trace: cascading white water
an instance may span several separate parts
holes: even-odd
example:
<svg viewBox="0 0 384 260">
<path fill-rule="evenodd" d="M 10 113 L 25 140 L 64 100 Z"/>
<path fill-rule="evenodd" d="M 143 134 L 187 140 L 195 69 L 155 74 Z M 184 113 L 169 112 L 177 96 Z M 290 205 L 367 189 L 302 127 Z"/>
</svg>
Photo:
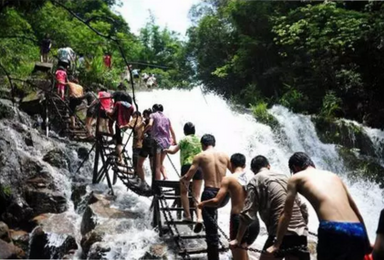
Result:
<svg viewBox="0 0 384 260">
<path fill-rule="evenodd" d="M 374 241 L 377 224 L 380 210 L 384 207 L 383 192 L 377 184 L 364 181 L 350 181 L 344 173 L 345 168 L 343 162 L 339 157 L 334 145 L 321 143 L 317 136 L 314 126 L 309 117 L 292 113 L 286 108 L 279 106 L 275 106 L 268 111 L 278 120 L 280 126 L 279 131 L 273 131 L 270 127 L 260 123 L 250 114 L 237 111 L 219 96 L 212 94 L 204 95 L 198 87 L 190 91 L 180 90 L 156 90 L 149 92 L 139 92 L 136 97 L 140 112 L 156 103 L 164 105 L 164 113 L 170 118 L 178 140 L 183 136 L 183 127 L 186 122 L 190 121 L 194 123 L 199 137 L 208 132 L 216 137 L 216 148 L 230 155 L 237 152 L 243 153 L 247 158 L 248 170 L 251 158 L 260 154 L 266 156 L 270 161 L 273 170 L 288 174 L 288 160 L 294 151 L 305 151 L 311 156 L 318 168 L 326 169 L 339 173 L 346 183 L 366 222 L 370 238 Z M 101 241 L 111 249 L 105 256 L 109 259 L 138 259 L 143 256 L 150 244 L 161 242 L 156 232 L 150 227 L 151 215 L 148 210 L 151 202 L 148 198 L 140 197 L 130 191 L 126 191 L 123 185 L 118 183 L 115 192 L 117 196 L 114 206 L 123 210 L 127 209 L 141 213 L 143 218 L 132 220 L 115 220 L 111 225 L 121 226 L 118 233 L 108 235 Z M 219 225 L 228 235 L 229 229 L 229 223 L 230 203 L 225 208 L 219 209 Z M 311 231 L 316 232 L 318 222 L 314 210 L 310 207 L 310 220 L 309 227 Z M 266 238 L 266 233 L 264 228 L 253 246 L 261 250 Z M 177 180 L 178 178 L 169 161 L 166 159 L 165 164 L 170 180 Z M 384 132 L 372 130 L 372 136 L 384 141 Z M 178 169 L 180 169 L 179 154 L 170 156 Z M 205 246 L 204 240 L 200 240 L 200 247 Z M 149 174 L 146 179 L 150 182 Z M 249 179 L 253 174 L 249 172 Z M 147 174 L 149 172 L 147 163 Z"/>
</svg>

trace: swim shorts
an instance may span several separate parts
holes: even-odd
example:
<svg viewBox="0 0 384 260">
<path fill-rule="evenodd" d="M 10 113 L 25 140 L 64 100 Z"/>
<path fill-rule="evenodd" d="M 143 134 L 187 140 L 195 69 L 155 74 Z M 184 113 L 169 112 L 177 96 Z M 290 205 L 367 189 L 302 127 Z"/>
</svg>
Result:
<svg viewBox="0 0 384 260">
<path fill-rule="evenodd" d="M 115 132 L 115 136 L 116 144 L 118 145 L 122 145 L 123 143 L 123 134 L 119 127 L 118 127 L 116 123 Z"/>
<path fill-rule="evenodd" d="M 86 117 L 91 118 L 89 117 L 96 118 L 97 116 L 97 115 L 95 107 L 90 107 L 92 108 L 88 108 L 86 113 Z"/>
<path fill-rule="evenodd" d="M 145 158 L 149 156 L 149 158 L 152 158 L 153 156 L 153 147 L 152 149 L 153 142 L 152 138 L 150 136 L 146 136 L 143 141 L 143 145 L 140 152 L 139 151 L 139 156 Z"/>
<path fill-rule="evenodd" d="M 202 180 L 203 178 L 203 174 L 200 168 L 198 168 L 194 176 L 193 175 L 193 180 Z M 188 165 L 183 165 L 181 168 L 181 176 L 183 176 L 187 173 L 191 166 L 191 164 L 186 164 Z"/>
<path fill-rule="evenodd" d="M 367 239 L 365 231 L 363 225 L 360 223 L 350 223 L 326 221 L 320 221 L 318 232 L 318 240 L 317 249 L 318 259 L 337 259 L 356 260 L 360 260 L 364 259 L 365 252 Z"/>
<path fill-rule="evenodd" d="M 142 148 L 132 148 L 132 157 L 133 167 L 136 168 L 138 162 L 138 158 Z"/>
<path fill-rule="evenodd" d="M 107 115 L 106 111 L 104 109 L 100 109 L 99 113 L 99 117 L 104 119 L 108 119 L 109 117 Z"/>
<path fill-rule="evenodd" d="M 69 106 L 70 112 L 69 110 L 70 116 L 71 116 L 75 115 L 76 111 L 76 107 L 82 103 L 82 99 L 80 98 L 70 97 L 69 100 Z"/>
<path fill-rule="evenodd" d="M 296 257 L 301 260 L 310 260 L 310 254 L 307 247 L 307 236 L 287 235 L 283 237 L 282 245 L 281 243 L 280 250 L 282 250 L 275 255 L 278 257 L 292 256 Z M 275 240 L 275 236 L 269 236 L 263 248 L 264 251 L 273 245 L 274 245 Z"/>
<path fill-rule="evenodd" d="M 245 234 L 244 235 L 241 244 L 246 243 L 249 245 L 253 244 L 253 243 L 256 239 L 259 233 L 260 229 L 260 227 L 258 219 L 257 219 L 251 223 L 248 227 Z M 240 224 L 240 215 L 238 214 L 231 214 L 230 219 L 230 239 L 232 240 L 236 239 L 236 238 Z"/>
<path fill-rule="evenodd" d="M 209 248 L 210 247 L 218 247 L 219 243 L 218 229 L 217 218 L 217 208 L 213 207 L 205 207 L 202 211 L 203 218 L 206 234 L 206 242 Z M 219 190 L 218 188 L 209 187 L 205 187 L 205 188 L 202 194 L 201 199 L 202 202 L 208 200 L 215 198 Z"/>
</svg>

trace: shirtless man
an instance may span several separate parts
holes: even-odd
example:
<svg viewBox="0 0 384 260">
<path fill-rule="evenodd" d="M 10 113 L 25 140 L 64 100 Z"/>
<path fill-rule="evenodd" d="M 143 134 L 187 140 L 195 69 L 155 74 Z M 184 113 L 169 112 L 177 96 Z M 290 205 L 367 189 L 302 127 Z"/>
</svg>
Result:
<svg viewBox="0 0 384 260">
<path fill-rule="evenodd" d="M 231 155 L 230 162 L 230 170 L 234 175 L 224 177 L 219 192 L 215 198 L 199 203 L 198 207 L 202 209 L 204 207 L 219 207 L 229 191 L 232 203 L 230 222 L 230 239 L 232 240 L 236 238 L 240 222 L 239 214 L 243 208 L 246 195 L 245 185 L 247 184 L 246 171 L 245 172 L 246 162 L 245 155 L 238 153 Z M 247 229 L 246 234 L 243 238 L 242 243 L 245 247 L 252 244 L 255 240 L 259 233 L 259 222 L 257 218 Z M 248 255 L 247 251 L 239 248 L 232 248 L 233 260 L 248 260 Z"/>
<path fill-rule="evenodd" d="M 268 159 L 260 154 L 251 160 L 251 169 L 255 175 L 250 181 L 247 186 L 247 197 L 240 215 L 240 226 L 237 233 L 236 239 L 230 242 L 230 249 L 240 245 L 248 225 L 257 219 L 257 212 L 265 224 L 268 232 L 268 238 L 264 245 L 263 250 L 265 250 L 273 244 L 275 237 L 279 219 L 284 205 L 287 194 L 287 189 L 288 177 L 284 174 L 274 172 L 270 170 L 270 165 Z M 289 224 L 287 233 L 283 240 L 281 249 L 298 248 L 307 249 L 307 236 L 308 230 L 307 228 L 308 214 L 306 205 L 296 197 L 292 212 L 293 217 Z M 273 259 L 285 259 L 289 260 L 298 259 L 310 259 L 309 253 L 301 250 L 292 250 L 275 256 L 263 253 L 260 256 L 260 260 Z"/>
<path fill-rule="evenodd" d="M 276 241 L 267 251 L 272 253 L 276 252 L 279 248 L 291 217 L 293 204 L 296 196 L 298 192 L 308 199 L 314 208 L 320 221 L 318 232 L 317 259 L 322 260 L 342 259 L 353 260 L 362 260 L 366 252 L 371 249 L 364 222 L 362 217 L 356 205 L 348 191 L 345 185 L 337 175 L 333 173 L 316 169 L 314 164 L 307 154 L 298 151 L 289 158 L 289 168 L 295 175 L 291 177 L 288 183 L 287 197 L 282 215 L 279 222 Z"/>
<path fill-rule="evenodd" d="M 225 153 L 219 152 L 214 149 L 215 145 L 215 137 L 209 134 L 206 134 L 201 137 L 202 152 L 195 156 L 193 160 L 192 165 L 187 173 L 179 180 L 187 185 L 193 177 L 196 172 L 200 167 L 202 171 L 205 184 L 205 187 L 201 197 L 201 201 L 205 201 L 214 198 L 217 194 L 221 185 L 222 180 L 226 173 L 226 169 L 230 167 L 230 162 L 229 157 Z M 203 220 L 205 225 L 208 260 L 219 260 L 219 252 L 218 247 L 219 241 L 217 223 L 217 208 L 206 208 L 203 212 Z"/>
</svg>

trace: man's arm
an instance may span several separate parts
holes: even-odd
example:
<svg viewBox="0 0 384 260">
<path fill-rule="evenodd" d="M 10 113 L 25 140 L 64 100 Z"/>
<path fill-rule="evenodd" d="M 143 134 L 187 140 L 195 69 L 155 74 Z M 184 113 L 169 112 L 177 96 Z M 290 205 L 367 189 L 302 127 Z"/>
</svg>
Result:
<svg viewBox="0 0 384 260">
<path fill-rule="evenodd" d="M 287 187 L 287 197 L 285 203 L 284 209 L 279 221 L 276 237 L 276 241 L 275 241 L 274 245 L 267 249 L 268 252 L 272 253 L 278 250 L 282 242 L 284 236 L 286 232 L 291 219 L 293 206 L 294 206 L 295 199 L 297 195 L 297 183 L 295 176 L 289 179 Z"/>
<path fill-rule="evenodd" d="M 148 125 L 146 126 L 143 132 L 144 133 L 146 133 L 150 128 L 151 130 L 151 128 L 153 125 L 153 118 L 150 118 Z"/>
<path fill-rule="evenodd" d="M 230 181 L 228 177 L 224 177 L 222 181 L 220 189 L 217 194 L 215 198 L 199 203 L 198 206 L 199 208 L 208 207 L 219 207 L 219 206 L 226 196 L 227 193 L 229 189 Z"/>
<path fill-rule="evenodd" d="M 172 146 L 168 149 L 166 149 L 163 151 L 170 154 L 174 154 L 177 153 L 180 149 L 180 144 L 174 146 Z"/>
<path fill-rule="evenodd" d="M 193 162 L 190 168 L 186 174 L 182 177 L 181 178 L 180 180 L 184 182 L 188 182 L 192 179 L 194 175 L 197 171 L 199 167 L 199 155 L 196 155 L 193 160 Z"/>
<path fill-rule="evenodd" d="M 340 180 L 341 181 L 348 198 L 349 203 L 352 209 L 355 213 L 359 220 L 363 226 L 366 234 L 366 237 L 367 249 L 371 248 L 371 245 L 369 239 L 368 232 L 367 232 L 363 217 L 361 215 L 356 204 L 353 199 L 344 183 Z"/>
<path fill-rule="evenodd" d="M 247 189 L 247 195 L 243 209 L 241 213 L 240 214 L 240 223 L 237 234 L 236 239 L 230 242 L 230 247 L 235 248 L 233 247 L 239 246 L 242 240 L 247 228 L 253 221 L 257 220 L 258 205 L 259 205 L 257 193 L 256 188 L 257 183 L 251 183 L 255 180 L 251 180 L 249 184 L 248 182 Z"/>
</svg>

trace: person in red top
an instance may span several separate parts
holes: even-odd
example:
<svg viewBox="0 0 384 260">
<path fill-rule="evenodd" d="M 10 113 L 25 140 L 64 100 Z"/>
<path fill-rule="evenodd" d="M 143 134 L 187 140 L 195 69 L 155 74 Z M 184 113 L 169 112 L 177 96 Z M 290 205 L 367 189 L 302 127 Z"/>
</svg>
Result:
<svg viewBox="0 0 384 260">
<path fill-rule="evenodd" d="M 107 52 L 104 56 L 104 62 L 105 66 L 109 68 L 110 70 L 111 66 L 111 55 L 108 53 Z"/>
<path fill-rule="evenodd" d="M 131 117 L 135 110 L 132 104 L 132 99 L 130 95 L 124 91 L 120 90 L 115 92 L 112 96 L 114 100 L 114 107 L 110 115 L 113 118 L 111 119 L 116 121 L 115 126 L 115 133 L 116 147 L 116 151 L 118 158 L 118 163 L 123 163 L 122 151 L 123 149 L 123 138 L 121 128 L 125 128 L 125 126 L 129 124 Z"/>
<path fill-rule="evenodd" d="M 106 88 L 102 87 L 99 92 L 98 94 L 98 98 L 100 102 L 99 120 L 98 131 L 101 132 L 109 133 L 108 124 L 108 120 L 109 118 L 108 113 L 112 112 L 113 103 L 112 101 L 112 97 L 110 93 L 108 93 Z"/>
<path fill-rule="evenodd" d="M 57 92 L 62 99 L 64 100 L 65 94 L 65 87 L 67 84 L 67 75 L 66 68 L 62 66 L 59 66 L 55 74 L 56 78 L 56 82 Z"/>
</svg>

